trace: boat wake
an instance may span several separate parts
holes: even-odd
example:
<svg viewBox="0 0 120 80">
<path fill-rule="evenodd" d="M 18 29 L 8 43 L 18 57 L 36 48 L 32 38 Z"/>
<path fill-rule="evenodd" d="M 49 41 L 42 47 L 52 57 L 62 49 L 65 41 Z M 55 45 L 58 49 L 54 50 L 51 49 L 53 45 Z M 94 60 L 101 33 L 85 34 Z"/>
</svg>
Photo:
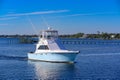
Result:
<svg viewBox="0 0 120 80">
<path fill-rule="evenodd" d="M 16 56 L 12 56 L 0 55 L 0 60 L 17 60 L 24 61 L 28 59 L 27 57 L 22 57 Z"/>
<path fill-rule="evenodd" d="M 100 53 L 102 54 L 98 53 L 100 54 L 82 54 L 79 56 L 109 56 L 120 55 L 120 53 Z"/>
</svg>

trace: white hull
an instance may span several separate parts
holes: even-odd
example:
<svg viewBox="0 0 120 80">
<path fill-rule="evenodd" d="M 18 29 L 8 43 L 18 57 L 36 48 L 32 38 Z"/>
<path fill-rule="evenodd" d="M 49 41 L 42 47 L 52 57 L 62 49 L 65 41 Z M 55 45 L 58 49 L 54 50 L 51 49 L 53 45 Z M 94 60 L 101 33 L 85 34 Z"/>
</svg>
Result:
<svg viewBox="0 0 120 80">
<path fill-rule="evenodd" d="M 75 59 L 78 53 L 28 53 L 28 59 L 33 60 L 47 61 L 50 62 L 71 62 L 69 63 L 74 62 L 75 62 Z"/>
</svg>

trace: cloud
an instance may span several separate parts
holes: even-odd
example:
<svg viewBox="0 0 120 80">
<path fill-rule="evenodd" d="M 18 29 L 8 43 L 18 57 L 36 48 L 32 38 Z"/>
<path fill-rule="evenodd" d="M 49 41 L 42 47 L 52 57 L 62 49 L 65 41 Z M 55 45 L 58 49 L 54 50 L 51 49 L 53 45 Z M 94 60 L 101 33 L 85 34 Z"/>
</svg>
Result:
<svg viewBox="0 0 120 80">
<path fill-rule="evenodd" d="M 58 13 L 69 12 L 69 10 L 52 10 L 50 11 L 39 11 L 35 12 L 23 13 L 13 14 L 9 14 L 5 16 L 19 16 L 32 15 L 45 14 L 51 14 Z"/>
<path fill-rule="evenodd" d="M 0 17 L 0 20 L 7 20 L 16 19 L 18 17 Z"/>
<path fill-rule="evenodd" d="M 102 15 L 106 14 L 104 15 L 109 14 L 118 14 L 118 12 L 102 12 L 98 13 L 87 13 L 81 14 L 77 14 L 65 15 L 68 16 L 83 16 L 96 15 Z"/>
</svg>

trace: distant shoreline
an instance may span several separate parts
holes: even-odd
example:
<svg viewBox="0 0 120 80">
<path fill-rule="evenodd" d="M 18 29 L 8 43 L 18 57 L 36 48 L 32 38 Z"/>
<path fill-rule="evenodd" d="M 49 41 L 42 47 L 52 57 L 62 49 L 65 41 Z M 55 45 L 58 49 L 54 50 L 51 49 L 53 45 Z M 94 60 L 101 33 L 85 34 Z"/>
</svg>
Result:
<svg viewBox="0 0 120 80">
<path fill-rule="evenodd" d="M 120 33 L 105 33 L 101 32 L 103 33 L 91 34 L 78 33 L 76 34 L 69 34 L 65 35 L 67 34 L 63 35 L 59 35 L 60 38 L 81 38 L 94 39 L 100 39 L 107 40 L 116 39 L 120 39 Z M 0 35 L 0 38 L 24 38 L 28 37 L 31 38 L 35 38 L 39 36 L 37 35 L 21 35 L 18 34 L 14 35 Z"/>
</svg>

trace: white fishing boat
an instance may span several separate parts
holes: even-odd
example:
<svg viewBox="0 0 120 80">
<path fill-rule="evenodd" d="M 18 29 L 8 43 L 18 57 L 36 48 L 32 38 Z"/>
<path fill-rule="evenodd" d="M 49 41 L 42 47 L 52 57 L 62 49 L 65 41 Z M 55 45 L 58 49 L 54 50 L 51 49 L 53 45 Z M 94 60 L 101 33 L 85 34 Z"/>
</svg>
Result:
<svg viewBox="0 0 120 80">
<path fill-rule="evenodd" d="M 56 30 L 54 30 L 50 28 L 47 29 L 49 30 L 45 30 L 41 31 L 41 35 L 40 35 L 38 43 L 36 44 L 36 48 L 35 52 L 32 52 L 28 53 L 28 59 L 33 60 L 47 61 L 50 62 L 71 62 L 69 63 L 73 62 L 72 63 L 76 61 L 74 61 L 79 52 L 80 51 L 74 51 L 66 50 L 64 46 L 61 43 L 58 37 L 58 31 Z"/>
</svg>

